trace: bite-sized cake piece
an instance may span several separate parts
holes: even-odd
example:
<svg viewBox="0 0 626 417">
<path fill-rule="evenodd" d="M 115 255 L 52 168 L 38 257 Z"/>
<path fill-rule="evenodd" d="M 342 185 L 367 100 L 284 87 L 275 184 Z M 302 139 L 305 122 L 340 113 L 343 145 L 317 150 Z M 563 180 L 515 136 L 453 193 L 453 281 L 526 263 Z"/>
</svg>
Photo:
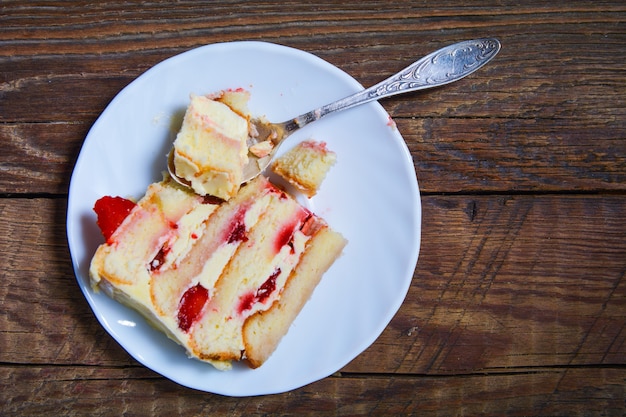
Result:
<svg viewBox="0 0 626 417">
<path fill-rule="evenodd" d="M 176 175 L 188 181 L 195 192 L 201 195 L 212 195 L 227 200 L 236 194 L 243 179 L 243 168 L 248 160 L 249 115 L 247 108 L 249 93 L 241 88 L 236 90 L 228 90 L 209 96 L 192 95 L 191 100 L 184 117 L 183 123 L 174 143 L 174 164 Z"/>
<path fill-rule="evenodd" d="M 253 368 L 262 365 L 272 353 L 310 296 L 324 273 L 341 253 L 346 243 L 345 239 L 327 225 L 325 221 L 297 203 L 293 198 L 272 184 L 262 175 L 241 187 L 236 195 L 227 201 L 199 196 L 169 179 L 150 185 L 145 196 L 136 204 L 120 198 L 104 197 L 97 202 L 95 208 L 106 241 L 96 251 L 90 267 L 91 285 L 140 312 L 157 328 L 186 348 L 188 355 L 211 363 L 219 369 L 228 369 L 233 361 L 245 360 Z"/>
<path fill-rule="evenodd" d="M 325 178 L 328 171 L 336 162 L 336 154 L 328 149 L 325 142 L 319 142 L 311 140 L 300 142 L 300 143 L 275 160 L 271 165 L 271 169 L 290 183 L 309 198 L 316 194 Z"/>
</svg>

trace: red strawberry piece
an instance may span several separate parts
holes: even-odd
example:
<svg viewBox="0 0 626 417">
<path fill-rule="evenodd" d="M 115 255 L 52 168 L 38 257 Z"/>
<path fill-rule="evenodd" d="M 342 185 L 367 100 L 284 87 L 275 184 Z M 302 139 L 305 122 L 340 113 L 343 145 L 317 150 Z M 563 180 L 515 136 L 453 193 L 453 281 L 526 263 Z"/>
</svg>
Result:
<svg viewBox="0 0 626 417">
<path fill-rule="evenodd" d="M 185 332 L 187 332 L 198 318 L 209 298 L 208 290 L 198 283 L 197 285 L 188 289 L 183 295 L 179 304 L 178 317 L 178 326 Z"/>
<path fill-rule="evenodd" d="M 97 215 L 97 223 L 102 233 L 108 244 L 113 243 L 111 238 L 113 234 L 136 205 L 135 203 L 127 199 L 119 197 L 104 196 L 95 202 L 94 209 Z"/>
</svg>

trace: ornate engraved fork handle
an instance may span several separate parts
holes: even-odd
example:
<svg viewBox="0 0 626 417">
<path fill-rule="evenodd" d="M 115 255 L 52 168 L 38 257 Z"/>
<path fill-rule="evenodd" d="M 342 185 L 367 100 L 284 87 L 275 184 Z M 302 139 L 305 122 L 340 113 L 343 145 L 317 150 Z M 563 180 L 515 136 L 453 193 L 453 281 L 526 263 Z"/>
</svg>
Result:
<svg viewBox="0 0 626 417">
<path fill-rule="evenodd" d="M 287 134 L 336 111 L 343 110 L 368 102 L 403 93 L 441 86 L 458 80 L 474 72 L 489 62 L 499 51 L 501 46 L 499 40 L 492 38 L 465 41 L 445 47 L 422 58 L 396 74 L 381 82 L 369 88 L 299 116 L 285 124 L 285 129 Z"/>
</svg>

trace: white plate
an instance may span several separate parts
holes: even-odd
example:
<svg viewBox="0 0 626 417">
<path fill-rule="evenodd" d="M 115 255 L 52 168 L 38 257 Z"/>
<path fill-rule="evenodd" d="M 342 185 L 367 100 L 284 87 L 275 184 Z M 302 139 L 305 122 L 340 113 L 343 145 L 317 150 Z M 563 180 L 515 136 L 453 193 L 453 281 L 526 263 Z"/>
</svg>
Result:
<svg viewBox="0 0 626 417">
<path fill-rule="evenodd" d="M 103 240 L 97 227 L 92 209 L 94 202 L 104 194 L 139 198 L 150 183 L 159 180 L 165 167 L 167 154 L 188 102 L 190 93 L 207 94 L 224 89 L 242 87 L 251 91 L 250 110 L 255 115 L 265 114 L 269 120 L 284 120 L 362 89 L 360 84 L 341 70 L 311 54 L 287 47 L 261 42 L 235 42 L 203 46 L 165 60 L 139 77 L 119 93 L 96 121 L 85 140 L 73 172 L 69 193 L 67 224 L 69 246 L 78 283 L 100 323 L 134 358 L 149 368 L 182 385 L 203 391 L 234 396 L 260 395 L 288 391 L 321 379 L 341 369 L 375 341 L 398 310 L 408 291 L 417 261 L 421 235 L 421 206 L 418 186 L 411 157 L 403 140 L 380 103 L 370 103 L 321 120 L 296 133 L 280 148 L 283 152 L 299 141 L 308 138 L 326 141 L 338 158 L 317 195 L 308 204 L 349 240 L 343 256 L 332 266 L 270 359 L 256 371 L 239 364 L 232 371 L 221 372 L 202 362 L 187 358 L 183 349 L 149 326 L 138 314 L 90 288 L 88 280 L 89 262 L 96 248 Z"/>
</svg>

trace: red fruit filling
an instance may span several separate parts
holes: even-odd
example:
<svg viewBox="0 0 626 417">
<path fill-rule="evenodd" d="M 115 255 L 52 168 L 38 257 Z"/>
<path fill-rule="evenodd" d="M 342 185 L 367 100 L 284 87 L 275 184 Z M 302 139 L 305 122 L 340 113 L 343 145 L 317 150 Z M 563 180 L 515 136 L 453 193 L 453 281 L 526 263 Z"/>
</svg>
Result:
<svg viewBox="0 0 626 417">
<path fill-rule="evenodd" d="M 302 209 L 293 217 L 289 223 L 284 224 L 278 232 L 274 241 L 274 249 L 276 253 L 280 252 L 281 248 L 286 245 L 288 245 L 293 249 L 293 244 L 292 242 L 294 234 L 296 230 L 302 223 L 306 221 L 310 214 L 309 210 Z"/>
<path fill-rule="evenodd" d="M 155 257 L 150 263 L 150 271 L 154 272 L 159 270 L 163 264 L 167 255 L 171 250 L 170 246 L 164 245 L 159 251 Z"/>
<path fill-rule="evenodd" d="M 327 146 L 325 142 L 317 142 L 310 140 L 301 143 L 302 148 L 307 148 L 319 151 L 319 152 L 324 153 L 328 152 Z"/>
<path fill-rule="evenodd" d="M 237 309 L 238 314 L 241 315 L 244 311 L 249 310 L 253 307 L 252 306 L 255 302 L 255 298 L 254 293 L 250 292 L 241 297 Z"/>
<path fill-rule="evenodd" d="M 280 251 L 282 247 L 291 242 L 297 223 L 296 221 L 292 221 L 292 222 L 283 226 L 279 231 L 274 242 L 274 249 L 277 254 Z"/>
<path fill-rule="evenodd" d="M 204 195 L 203 198 L 202 202 L 203 204 L 207 204 L 218 205 L 224 202 L 224 200 L 218 197 L 209 195 Z"/>
<path fill-rule="evenodd" d="M 245 225 L 242 220 L 241 222 L 236 223 L 230 233 L 227 242 L 230 243 L 241 241 L 247 241 L 248 239 L 246 235 L 246 229 Z"/>
<path fill-rule="evenodd" d="M 244 218 L 246 213 L 246 209 L 242 207 L 235 215 L 231 221 L 226 233 L 226 239 L 225 239 L 227 243 L 232 243 L 240 241 L 246 242 L 248 239 L 246 233 L 246 228 Z"/>
<path fill-rule="evenodd" d="M 255 303 L 260 302 L 265 302 L 269 297 L 276 289 L 276 281 L 281 272 L 281 268 L 277 268 L 263 284 L 257 289 L 256 293 L 251 292 L 246 294 L 240 298 L 239 304 L 237 310 L 238 314 L 242 314 L 245 310 L 250 310 Z"/>
<path fill-rule="evenodd" d="M 318 232 L 324 225 L 324 222 L 319 219 L 309 212 L 308 215 L 301 226 L 300 229 L 304 235 L 308 236 L 312 236 Z"/>
<path fill-rule="evenodd" d="M 97 223 L 102 233 L 108 244 L 113 243 L 112 236 L 117 229 L 122 223 L 136 205 L 135 203 L 127 199 L 120 197 L 105 196 L 97 200 L 93 208 L 97 216 Z"/>
<path fill-rule="evenodd" d="M 277 268 L 267 280 L 261 285 L 257 291 L 256 295 L 256 299 L 260 302 L 264 302 L 271 294 L 271 293 L 275 291 L 276 287 L 276 278 L 281 274 L 281 269 Z"/>
<path fill-rule="evenodd" d="M 198 283 L 197 285 L 188 289 L 183 295 L 180 300 L 177 319 L 179 328 L 185 332 L 187 332 L 198 318 L 209 298 L 208 290 Z"/>
</svg>

